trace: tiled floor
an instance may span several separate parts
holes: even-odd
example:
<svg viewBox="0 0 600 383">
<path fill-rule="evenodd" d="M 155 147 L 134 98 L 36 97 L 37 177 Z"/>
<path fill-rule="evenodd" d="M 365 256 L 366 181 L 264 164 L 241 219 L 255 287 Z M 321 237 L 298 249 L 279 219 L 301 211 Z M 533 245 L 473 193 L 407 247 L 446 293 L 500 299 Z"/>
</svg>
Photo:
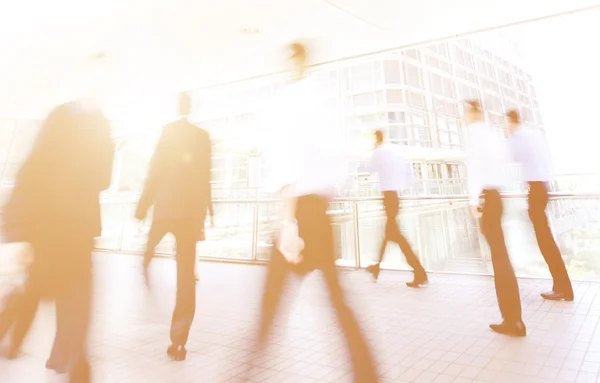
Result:
<svg viewBox="0 0 600 383">
<path fill-rule="evenodd" d="M 500 320 L 492 280 L 486 277 L 447 275 L 432 275 L 430 286 L 412 291 L 402 283 L 411 276 L 401 272 L 383 272 L 378 283 L 373 283 L 364 272 L 344 272 L 343 281 L 352 305 L 358 314 L 375 353 L 382 382 L 500 382 L 504 383 L 567 382 L 599 382 L 600 360 L 600 284 L 575 282 L 576 302 L 544 302 L 537 294 L 550 286 L 547 280 L 520 280 L 525 322 L 528 327 L 528 338 L 516 339 L 499 336 L 488 330 L 488 324 Z M 188 360 L 182 363 L 169 362 L 165 356 L 171 310 L 174 302 L 174 269 L 172 260 L 160 260 L 153 265 L 154 282 L 150 293 L 144 288 L 137 268 L 141 258 L 125 255 L 97 254 L 96 259 L 97 288 L 91 350 L 96 382 L 115 383 L 146 382 L 150 383 L 209 382 L 238 382 L 247 362 L 253 363 L 247 352 L 253 338 L 265 268 L 257 266 L 205 263 L 201 264 L 197 314 L 189 345 Z M 345 348 L 319 274 L 315 272 L 302 286 L 287 318 L 280 321 L 266 363 L 255 369 L 254 381 L 277 382 L 352 382 Z M 43 307 L 25 348 L 26 355 L 13 362 L 0 361 L 0 383 L 60 382 L 62 378 L 45 371 L 44 365 L 54 334 L 53 308 L 49 304 Z M 299 283 L 293 283 L 290 288 L 299 288 Z"/>
</svg>

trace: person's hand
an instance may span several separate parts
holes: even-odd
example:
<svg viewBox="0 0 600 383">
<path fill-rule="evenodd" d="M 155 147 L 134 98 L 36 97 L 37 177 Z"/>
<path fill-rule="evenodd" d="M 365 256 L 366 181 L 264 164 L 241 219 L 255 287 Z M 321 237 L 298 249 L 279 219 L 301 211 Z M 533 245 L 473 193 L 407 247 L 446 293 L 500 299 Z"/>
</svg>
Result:
<svg viewBox="0 0 600 383">
<path fill-rule="evenodd" d="M 481 210 L 480 212 L 478 206 L 471 206 L 470 208 L 472 216 L 477 219 L 481 218 L 482 214 Z"/>
</svg>

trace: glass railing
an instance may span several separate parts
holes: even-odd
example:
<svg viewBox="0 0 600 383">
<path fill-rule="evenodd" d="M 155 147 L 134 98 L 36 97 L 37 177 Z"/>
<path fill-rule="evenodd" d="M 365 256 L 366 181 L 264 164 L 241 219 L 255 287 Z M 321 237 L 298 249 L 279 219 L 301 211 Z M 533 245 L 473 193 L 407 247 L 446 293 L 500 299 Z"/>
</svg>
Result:
<svg viewBox="0 0 600 383">
<path fill-rule="evenodd" d="M 428 271 L 483 274 L 491 274 L 491 261 L 488 247 L 480 232 L 477 221 L 470 216 L 465 195 L 434 195 L 403 198 L 399 224 L 421 259 L 424 266 Z M 276 200 L 215 200 L 214 204 L 215 212 L 215 227 L 206 226 L 207 241 L 198 244 L 198 256 L 204 259 L 259 262 L 269 260 L 273 236 L 278 224 L 278 214 L 282 204 Z M 551 193 L 548 215 L 556 239 L 572 277 L 576 279 L 600 280 L 600 258 L 596 257 L 600 250 L 600 194 L 583 194 Z M 385 220 L 381 198 L 340 198 L 333 201 L 330 208 L 336 238 L 338 262 L 341 266 L 364 267 L 375 261 L 380 248 Z M 537 247 L 533 230 L 527 214 L 526 194 L 505 194 L 504 228 L 507 244 L 517 275 L 524 277 L 549 277 L 548 269 Z M 151 216 L 142 228 L 132 219 L 137 198 L 134 194 L 102 201 L 103 224 L 102 236 L 97 241 L 97 249 L 115 252 L 143 252 Z M 409 269 L 397 246 L 389 245 L 382 267 L 393 269 Z M 157 255 L 174 256 L 174 239 L 167 235 L 157 249 Z"/>
</svg>

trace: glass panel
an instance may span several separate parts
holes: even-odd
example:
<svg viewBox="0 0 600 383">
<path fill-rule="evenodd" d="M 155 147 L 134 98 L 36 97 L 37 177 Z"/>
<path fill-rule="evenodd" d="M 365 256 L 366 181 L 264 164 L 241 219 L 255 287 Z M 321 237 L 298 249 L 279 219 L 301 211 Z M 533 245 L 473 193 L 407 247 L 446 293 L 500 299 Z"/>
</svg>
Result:
<svg viewBox="0 0 600 383">
<path fill-rule="evenodd" d="M 390 84 L 401 84 L 402 82 L 399 61 L 397 60 L 385 60 L 384 63 L 384 69 L 385 83 Z"/>
<path fill-rule="evenodd" d="M 421 89 L 423 87 L 422 80 L 422 70 L 415 65 L 408 63 L 403 63 L 406 77 L 407 84 L 410 86 Z"/>
<path fill-rule="evenodd" d="M 404 103 L 404 91 L 400 90 L 386 90 L 386 95 L 388 104 L 389 103 L 400 104 Z"/>
</svg>

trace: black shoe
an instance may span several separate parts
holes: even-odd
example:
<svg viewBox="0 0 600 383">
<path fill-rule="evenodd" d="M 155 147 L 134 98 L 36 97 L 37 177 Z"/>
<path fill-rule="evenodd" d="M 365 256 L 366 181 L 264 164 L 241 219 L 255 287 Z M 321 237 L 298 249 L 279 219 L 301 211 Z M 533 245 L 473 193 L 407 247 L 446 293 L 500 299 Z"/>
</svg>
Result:
<svg viewBox="0 0 600 383">
<path fill-rule="evenodd" d="M 415 275 L 414 280 L 406 283 L 407 286 L 413 288 L 419 288 L 419 287 L 428 283 L 428 278 L 426 274 L 422 274 L 424 275 Z"/>
<path fill-rule="evenodd" d="M 366 270 L 368 272 L 372 275 L 375 281 L 377 281 L 380 273 L 381 272 L 380 265 L 380 264 L 375 264 L 367 267 Z"/>
<path fill-rule="evenodd" d="M 505 321 L 500 324 L 491 324 L 489 327 L 494 331 L 500 334 L 518 337 L 522 337 L 526 336 L 526 327 L 522 321 L 514 322 L 507 322 Z"/>
<path fill-rule="evenodd" d="M 167 350 L 167 354 L 172 360 L 177 361 L 183 361 L 186 359 L 187 353 L 185 346 L 183 346 L 171 345 Z"/>
<path fill-rule="evenodd" d="M 65 374 L 67 371 L 67 367 L 59 364 L 51 358 L 47 360 L 46 365 L 46 369 L 55 371 L 58 374 Z"/>
<path fill-rule="evenodd" d="M 552 291 L 548 292 L 545 292 L 540 294 L 543 299 L 547 300 L 558 301 L 562 300 L 569 301 L 573 301 L 574 299 L 573 295 L 567 295 L 563 293 Z"/>
</svg>

